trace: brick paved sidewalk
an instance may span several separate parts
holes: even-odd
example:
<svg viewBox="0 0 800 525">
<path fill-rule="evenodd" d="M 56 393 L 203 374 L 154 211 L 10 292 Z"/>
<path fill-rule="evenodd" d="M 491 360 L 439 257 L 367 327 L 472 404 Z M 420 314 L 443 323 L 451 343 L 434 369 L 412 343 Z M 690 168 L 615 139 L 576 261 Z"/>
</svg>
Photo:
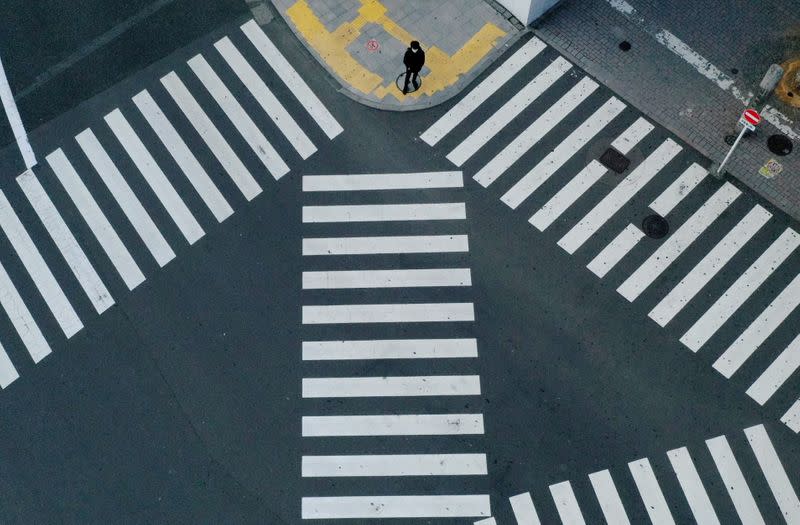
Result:
<svg viewBox="0 0 800 525">
<path fill-rule="evenodd" d="M 457 94 L 497 58 L 520 33 L 522 27 L 507 13 L 503 14 L 484 0 L 273 0 L 274 5 L 298 37 L 340 83 L 344 93 L 365 104 L 382 109 L 395 110 L 423 109 L 443 102 Z M 418 91 L 404 95 L 396 84 L 399 75 L 404 74 L 403 56 L 411 40 L 419 40 L 426 53 L 426 67 L 421 71 L 422 85 Z"/>
<path fill-rule="evenodd" d="M 712 0 L 689 6 L 681 0 L 565 0 L 562 4 L 538 24 L 535 30 L 537 35 L 637 107 L 655 121 L 669 129 L 713 161 L 720 162 L 728 150 L 723 137 L 732 133 L 745 104 L 736 94 L 757 89 L 757 83 L 771 62 L 781 62 L 791 50 L 780 45 L 788 39 L 781 37 L 800 27 L 800 10 L 795 2 L 780 0 L 760 0 L 758 8 L 750 3 L 737 9 L 740 0 Z M 774 125 L 763 122 L 757 135 L 744 139 L 726 171 L 796 219 L 800 219 L 800 141 L 794 140 L 794 152 L 786 156 L 778 156 L 767 149 L 766 138 L 780 132 Z M 707 70 L 704 75 L 659 41 L 666 33 L 675 34 L 693 50 L 725 70 L 718 75 L 722 80 L 715 83 Z M 784 170 L 771 180 L 758 172 L 771 158 L 779 162 Z M 629 51 L 623 51 L 619 44 L 625 40 L 632 45 Z M 794 113 L 770 99 L 782 111 L 794 117 Z M 707 28 L 712 21 L 718 32 Z M 762 39 L 753 45 L 746 39 Z M 719 85 L 731 84 L 727 91 Z M 784 131 L 796 134 L 794 129 Z"/>
</svg>

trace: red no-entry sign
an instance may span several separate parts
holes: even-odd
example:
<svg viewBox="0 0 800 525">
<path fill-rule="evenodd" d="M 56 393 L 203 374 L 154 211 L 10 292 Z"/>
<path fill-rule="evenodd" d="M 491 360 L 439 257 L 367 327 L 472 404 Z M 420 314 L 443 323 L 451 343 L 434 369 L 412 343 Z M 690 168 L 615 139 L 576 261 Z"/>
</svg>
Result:
<svg viewBox="0 0 800 525">
<path fill-rule="evenodd" d="M 758 125 L 761 121 L 761 117 L 759 113 L 754 109 L 748 109 L 744 112 L 743 116 L 746 121 L 754 125 Z"/>
</svg>

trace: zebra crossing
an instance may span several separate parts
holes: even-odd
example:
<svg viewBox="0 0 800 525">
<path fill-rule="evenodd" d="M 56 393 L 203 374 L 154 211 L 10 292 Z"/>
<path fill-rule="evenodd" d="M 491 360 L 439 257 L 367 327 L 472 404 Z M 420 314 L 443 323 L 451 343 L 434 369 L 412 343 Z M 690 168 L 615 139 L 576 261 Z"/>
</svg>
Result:
<svg viewBox="0 0 800 525">
<path fill-rule="evenodd" d="M 556 244 L 599 278 L 609 281 L 628 302 L 641 304 L 649 317 L 693 352 L 717 353 L 713 368 L 726 378 L 741 381 L 747 394 L 760 405 L 767 404 L 794 433 L 800 432 L 800 393 L 793 377 L 800 366 L 800 337 L 796 330 L 800 297 L 798 234 L 784 217 L 777 217 L 732 183 L 715 181 L 699 163 L 699 158 L 533 36 L 420 135 L 425 144 L 442 149 L 444 156 L 512 210 L 522 213 L 538 234 Z M 670 232 L 662 239 L 643 224 L 652 218 L 667 220 Z"/>
<path fill-rule="evenodd" d="M 537 494 L 536 503 L 530 491 L 509 497 L 511 512 L 517 525 L 538 525 L 542 523 L 553 523 L 556 516 L 561 523 L 573 525 L 595 522 L 601 517 L 607 524 L 622 525 L 649 521 L 655 524 L 675 524 L 692 518 L 698 524 L 743 523 L 751 524 L 773 522 L 771 516 L 781 516 L 787 524 L 800 523 L 800 503 L 794 486 L 797 482 L 784 467 L 764 425 L 760 424 L 744 429 L 744 440 L 737 436 L 718 436 L 705 441 L 705 447 L 681 447 L 668 451 L 665 458 L 641 458 L 627 463 L 627 472 L 621 469 L 601 470 L 588 475 L 588 484 L 579 480 L 558 482 L 549 486 L 550 498 Z M 762 497 L 756 490 L 765 482 L 769 496 Z M 720 484 L 726 491 L 715 489 Z"/>
<path fill-rule="evenodd" d="M 81 312 L 73 290 L 81 289 L 97 314 L 105 313 L 116 302 L 109 289 L 118 289 L 117 276 L 129 292 L 145 282 L 150 257 L 161 268 L 175 259 L 179 241 L 191 245 L 199 241 L 214 224 L 201 224 L 204 210 L 192 209 L 191 202 L 201 202 L 219 224 L 233 214 L 237 196 L 225 190 L 226 175 L 247 202 L 259 195 L 270 177 L 276 181 L 291 171 L 289 166 L 308 158 L 318 150 L 313 141 L 333 139 L 344 130 L 257 23 L 252 20 L 160 78 L 160 85 L 149 86 L 106 114 L 104 119 L 76 134 L 73 142 L 65 143 L 45 156 L 47 165 L 24 173 L 16 178 L 21 193 L 16 200 L 7 197 L 16 191 L 15 187 L 0 191 L 0 227 L 40 297 L 23 297 L 18 277 L 0 261 L 0 303 L 23 346 L 35 364 L 51 353 L 59 334 L 44 334 L 51 319 L 38 319 L 29 304 L 42 301 L 67 340 L 81 331 L 90 312 Z M 6 341 L 0 347 L 0 386 L 5 389 L 20 376 L 5 347 L 15 343 Z M 236 138 L 225 129 L 230 125 L 250 149 L 237 152 Z M 281 101 L 273 90 L 283 84 L 294 99 Z M 72 282 L 59 281 L 59 266 L 65 262 Z M 139 238 L 127 244 L 121 231 L 131 228 Z M 21 218 L 31 211 L 41 224 L 25 224 Z M 34 238 L 30 232 L 41 226 L 49 238 Z M 249 167 L 252 158 L 263 166 L 265 175 Z M 257 123 L 266 117 L 275 125 L 271 129 Z M 207 95 L 218 105 L 215 109 L 202 101 Z M 162 213 L 172 224 L 158 224 Z M 86 249 L 96 241 L 100 251 Z M 72 205 L 78 216 L 66 211 Z M 93 240 L 79 233 L 87 230 Z M 57 255 L 47 252 L 54 245 Z M 222 114 L 228 122 L 218 122 Z"/>
<path fill-rule="evenodd" d="M 491 513 L 487 482 L 488 464 L 483 448 L 484 420 L 480 409 L 481 381 L 475 370 L 479 344 L 471 333 L 476 313 L 470 296 L 472 283 L 469 255 L 462 172 L 447 172 L 303 176 L 302 358 L 303 362 L 301 435 L 303 439 L 301 516 L 303 520 L 436 519 L 489 517 Z"/>
</svg>

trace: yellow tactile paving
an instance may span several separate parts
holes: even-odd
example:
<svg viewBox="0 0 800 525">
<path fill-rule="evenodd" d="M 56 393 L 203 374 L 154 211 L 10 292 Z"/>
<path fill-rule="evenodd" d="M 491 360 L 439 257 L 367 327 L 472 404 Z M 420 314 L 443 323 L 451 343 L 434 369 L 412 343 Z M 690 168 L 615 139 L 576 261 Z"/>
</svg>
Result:
<svg viewBox="0 0 800 525">
<path fill-rule="evenodd" d="M 423 95 L 432 95 L 455 84 L 460 76 L 470 71 L 494 48 L 495 43 L 507 33 L 492 23 L 486 23 L 464 46 L 451 56 L 432 44 L 416 37 L 389 17 L 387 8 L 378 0 L 362 0 L 357 17 L 350 22 L 344 23 L 330 33 L 305 0 L 299 0 L 287 10 L 287 14 L 299 33 L 327 64 L 336 75 L 354 89 L 366 95 L 371 95 L 379 99 L 391 95 L 401 101 L 407 98 L 417 99 Z M 424 79 L 422 89 L 403 97 L 394 85 L 395 78 L 385 79 L 354 58 L 347 49 L 360 35 L 364 27 L 369 23 L 379 24 L 390 35 L 405 45 L 412 40 L 419 40 L 426 51 L 426 65 L 430 72 Z"/>
</svg>

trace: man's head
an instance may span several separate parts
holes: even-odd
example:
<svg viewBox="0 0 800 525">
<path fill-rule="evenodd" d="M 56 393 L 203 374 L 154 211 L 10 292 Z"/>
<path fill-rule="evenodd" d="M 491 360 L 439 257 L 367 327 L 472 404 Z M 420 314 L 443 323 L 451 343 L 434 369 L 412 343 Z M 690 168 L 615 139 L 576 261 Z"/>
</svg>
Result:
<svg viewBox="0 0 800 525">
<path fill-rule="evenodd" d="M 420 43 L 417 41 L 412 41 L 410 44 L 410 48 L 414 51 L 418 51 L 420 48 Z"/>
</svg>

